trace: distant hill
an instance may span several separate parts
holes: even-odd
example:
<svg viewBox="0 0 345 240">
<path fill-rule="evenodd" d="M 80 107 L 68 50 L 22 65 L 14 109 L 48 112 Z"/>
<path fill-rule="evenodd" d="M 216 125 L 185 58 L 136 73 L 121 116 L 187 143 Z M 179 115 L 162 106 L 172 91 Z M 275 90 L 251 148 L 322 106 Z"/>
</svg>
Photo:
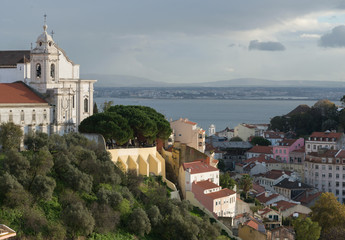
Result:
<svg viewBox="0 0 345 240">
<path fill-rule="evenodd" d="M 285 80 L 281 81 L 265 79 L 249 78 L 241 78 L 229 80 L 195 83 L 170 83 L 150 80 L 150 79 L 126 75 L 122 75 L 92 74 L 83 74 L 80 76 L 84 79 L 95 79 L 99 81 L 94 85 L 97 87 L 307 87 L 330 88 L 345 88 L 345 82 L 339 81 L 324 81 L 302 80 Z"/>
<path fill-rule="evenodd" d="M 84 79 L 94 79 L 98 80 L 94 87 L 165 87 L 176 86 L 173 84 L 163 82 L 159 82 L 155 81 L 145 78 L 138 77 L 126 75 L 117 75 L 97 74 L 81 74 L 81 78 Z"/>
</svg>

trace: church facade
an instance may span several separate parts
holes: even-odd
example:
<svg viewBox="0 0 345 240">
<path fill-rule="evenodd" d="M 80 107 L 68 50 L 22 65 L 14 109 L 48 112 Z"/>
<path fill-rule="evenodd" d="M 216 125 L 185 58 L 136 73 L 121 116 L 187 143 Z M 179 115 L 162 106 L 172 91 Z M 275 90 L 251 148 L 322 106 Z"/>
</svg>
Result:
<svg viewBox="0 0 345 240">
<path fill-rule="evenodd" d="M 79 74 L 79 66 L 69 59 L 66 54 L 54 41 L 51 35 L 47 34 L 47 25 L 43 25 L 43 33 L 37 38 L 35 47 L 29 51 L 0 51 L 0 94 L 3 93 L 0 97 L 0 123 L 11 121 L 21 126 L 24 132 L 35 131 L 42 131 L 50 134 L 54 133 L 61 134 L 78 131 L 78 126 L 82 120 L 93 114 L 93 98 L 94 84 L 97 80 L 88 80 L 80 79 Z"/>
</svg>

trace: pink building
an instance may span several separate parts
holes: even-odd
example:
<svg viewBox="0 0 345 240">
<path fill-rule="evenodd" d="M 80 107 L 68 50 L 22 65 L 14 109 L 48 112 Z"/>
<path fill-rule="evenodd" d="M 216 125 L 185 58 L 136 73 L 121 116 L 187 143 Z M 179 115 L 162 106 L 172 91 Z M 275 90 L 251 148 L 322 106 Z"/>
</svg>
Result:
<svg viewBox="0 0 345 240">
<path fill-rule="evenodd" d="M 279 143 L 277 146 L 273 146 L 273 150 L 274 158 L 277 160 L 287 163 L 289 160 L 290 156 L 290 152 L 301 148 L 304 147 L 304 139 L 302 138 L 298 138 L 300 139 L 285 139 L 280 142 Z"/>
<path fill-rule="evenodd" d="M 207 209 L 218 217 L 234 217 L 236 208 L 236 192 L 227 188 L 223 189 L 209 180 L 205 180 L 207 181 L 193 182 L 192 191 L 194 194 L 196 199 Z"/>
</svg>

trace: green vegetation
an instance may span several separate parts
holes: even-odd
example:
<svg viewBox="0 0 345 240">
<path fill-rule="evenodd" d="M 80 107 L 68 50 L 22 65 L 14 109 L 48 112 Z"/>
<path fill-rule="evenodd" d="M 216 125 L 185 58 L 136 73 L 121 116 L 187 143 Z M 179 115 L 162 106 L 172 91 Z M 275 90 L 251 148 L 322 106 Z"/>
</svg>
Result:
<svg viewBox="0 0 345 240">
<path fill-rule="evenodd" d="M 128 239 L 157 240 L 180 239 L 217 239 L 221 234 L 219 227 L 211 223 L 208 217 L 198 214 L 187 201 L 180 202 L 169 198 L 170 194 L 160 177 L 148 177 L 137 176 L 134 172 L 122 173 L 111 160 L 108 153 L 99 149 L 81 135 L 73 133 L 62 136 L 37 133 L 28 135 L 25 139 L 28 149 L 22 152 L 18 151 L 17 145 L 5 149 L 0 157 L 0 222 L 7 225 L 16 230 L 19 239 L 77 239 L 82 236 L 89 240 Z"/>
<path fill-rule="evenodd" d="M 130 139 L 137 146 L 142 146 L 147 144 L 151 144 L 157 139 L 167 139 L 170 135 L 172 130 L 169 123 L 162 114 L 149 107 L 141 106 L 124 106 L 122 105 L 110 106 L 108 101 L 103 108 L 104 112 L 95 114 L 83 120 L 79 127 L 79 131 L 85 133 L 99 133 L 105 138 L 107 142 L 113 143 L 113 139 L 117 145 L 121 146 L 129 143 Z"/>
<path fill-rule="evenodd" d="M 245 194 L 246 198 L 245 196 L 246 200 L 248 197 L 248 193 L 249 191 L 252 187 L 252 178 L 247 174 L 246 174 L 242 176 L 239 182 L 239 187 L 243 190 L 241 191 Z"/>
<path fill-rule="evenodd" d="M 260 136 L 254 136 L 251 140 L 251 142 L 250 142 L 253 146 L 257 145 L 262 146 L 270 146 L 271 144 L 272 143 L 268 140 Z"/>
<path fill-rule="evenodd" d="M 313 222 L 309 217 L 305 218 L 301 217 L 296 218 L 298 219 L 293 220 L 293 223 L 294 229 L 296 233 L 296 240 L 315 240 L 319 239 L 321 231 L 321 228 L 317 222 Z"/>
<path fill-rule="evenodd" d="M 344 131 L 345 127 L 345 109 L 339 112 L 338 113 L 336 105 L 328 100 L 321 100 L 316 103 L 310 108 L 299 111 L 294 111 L 288 115 L 282 116 L 277 116 L 271 119 L 270 124 L 270 129 L 285 132 L 293 131 L 299 136 L 305 136 L 310 134 L 315 131 L 338 130 Z"/>
<path fill-rule="evenodd" d="M 232 177 L 231 179 L 230 173 L 226 172 L 227 173 L 221 174 L 220 175 L 219 183 L 222 188 L 234 189 L 235 185 L 236 187 L 236 182 Z"/>
</svg>

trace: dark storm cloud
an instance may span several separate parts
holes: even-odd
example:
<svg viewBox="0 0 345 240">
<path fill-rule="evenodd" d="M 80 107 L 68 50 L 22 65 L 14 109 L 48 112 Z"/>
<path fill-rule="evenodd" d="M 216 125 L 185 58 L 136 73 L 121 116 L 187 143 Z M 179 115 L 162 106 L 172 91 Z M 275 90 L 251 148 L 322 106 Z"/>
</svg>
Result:
<svg viewBox="0 0 345 240">
<path fill-rule="evenodd" d="M 260 42 L 257 40 L 251 40 L 248 49 L 251 50 L 271 51 L 283 51 L 285 50 L 285 46 L 279 42 L 270 42 L 272 41 L 264 42 Z"/>
<path fill-rule="evenodd" d="M 322 36 L 321 37 L 319 41 L 319 46 L 324 47 L 336 48 L 341 47 L 345 47 L 345 26 L 343 25 L 339 25 L 341 26 L 334 27 L 330 33 L 325 34 Z"/>
</svg>

